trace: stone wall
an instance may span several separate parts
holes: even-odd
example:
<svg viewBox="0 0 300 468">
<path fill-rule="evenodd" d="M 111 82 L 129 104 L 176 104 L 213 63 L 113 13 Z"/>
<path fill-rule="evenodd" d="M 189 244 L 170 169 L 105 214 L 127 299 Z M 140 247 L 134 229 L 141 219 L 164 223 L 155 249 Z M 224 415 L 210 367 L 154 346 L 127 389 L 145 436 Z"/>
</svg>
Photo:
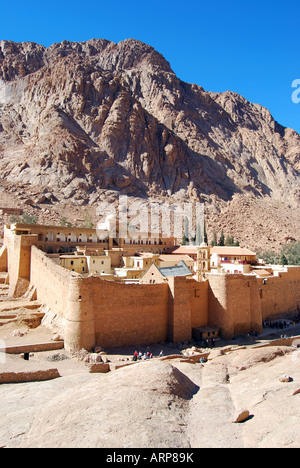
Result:
<svg viewBox="0 0 300 468">
<path fill-rule="evenodd" d="M 9 297 L 21 297 L 26 291 L 29 286 L 30 282 L 31 254 L 31 247 L 37 243 L 37 236 L 33 235 L 25 236 L 13 236 L 5 240 L 8 242 L 5 245 L 7 249 L 7 259 L 9 279 Z"/>
<path fill-rule="evenodd" d="M 261 301 L 262 319 L 265 320 L 281 315 L 290 314 L 300 309 L 300 267 L 288 267 L 288 272 L 279 273 L 279 277 L 270 278 L 266 281 L 258 280 L 259 289 L 260 291 Z"/>
<path fill-rule="evenodd" d="M 209 285 L 208 281 L 199 282 L 193 279 L 188 279 L 187 284 L 189 287 L 189 297 L 191 320 L 191 328 L 206 326 L 208 323 L 208 289 Z"/>
<path fill-rule="evenodd" d="M 259 295 L 259 290 L 256 278 L 254 277 L 238 275 L 210 275 L 209 279 L 208 300 L 208 310 L 209 324 L 219 328 L 223 337 L 229 339 L 237 335 L 254 331 L 260 332 L 262 328 L 261 305 Z"/>
<path fill-rule="evenodd" d="M 31 284 L 36 287 L 37 295 L 37 300 L 46 305 L 55 313 L 59 315 L 60 317 L 65 318 L 66 314 L 70 280 L 72 275 L 80 276 L 61 267 L 54 262 L 49 258 L 40 250 L 37 247 L 33 246 L 31 252 L 31 269 L 30 276 Z"/>
<path fill-rule="evenodd" d="M 95 321 L 95 327 L 96 343 L 107 347 L 134 344 L 138 344 L 158 342 L 167 340 L 168 334 L 168 294 L 169 288 L 167 283 L 150 285 L 130 284 L 126 284 L 118 283 L 102 280 L 98 278 L 90 278 L 85 286 L 92 291 L 92 297 Z"/>
<path fill-rule="evenodd" d="M 38 300 L 50 308 L 53 314 L 57 314 L 64 329 L 60 331 L 64 337 L 66 348 L 70 350 L 85 348 L 90 350 L 96 345 L 107 347 L 144 344 L 169 340 L 176 342 L 191 339 L 192 328 L 208 325 L 219 328 L 223 337 L 229 339 L 239 334 L 262 330 L 262 320 L 292 313 L 300 309 L 300 268 L 289 267 L 286 272 L 264 281 L 253 276 L 233 275 L 209 275 L 208 281 L 198 282 L 190 278 L 169 278 L 164 282 L 157 284 L 128 284 L 106 281 L 99 277 L 85 277 L 65 269 L 56 264 L 34 245 L 37 241 L 36 235 L 19 235 L 5 238 L 11 295 L 20 295 L 30 282 L 36 289 Z"/>
</svg>

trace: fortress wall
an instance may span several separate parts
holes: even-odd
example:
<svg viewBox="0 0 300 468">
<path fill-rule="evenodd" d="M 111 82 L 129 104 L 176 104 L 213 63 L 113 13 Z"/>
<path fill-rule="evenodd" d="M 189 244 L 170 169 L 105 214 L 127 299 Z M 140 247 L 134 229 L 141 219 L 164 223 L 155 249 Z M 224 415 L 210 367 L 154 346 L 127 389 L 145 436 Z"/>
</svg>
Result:
<svg viewBox="0 0 300 468">
<path fill-rule="evenodd" d="M 226 275 L 209 275 L 208 284 L 209 282 L 208 291 L 208 325 L 219 328 L 222 335 L 225 336 L 234 336 L 234 327 L 233 318 L 229 313 L 227 304 L 228 296 L 227 294 L 228 286 L 226 279 Z"/>
<path fill-rule="evenodd" d="M 190 300 L 190 295 L 189 286 L 185 277 L 168 277 L 169 291 L 169 314 L 168 341 L 175 342 L 190 340 L 192 335 L 191 323 Z"/>
<path fill-rule="evenodd" d="M 55 313 L 64 318 L 67 310 L 67 303 L 70 278 L 74 273 L 61 267 L 55 263 L 36 247 L 34 245 L 31 250 L 31 269 L 30 276 L 31 284 L 35 286 L 37 291 L 37 300 L 48 306 Z"/>
<path fill-rule="evenodd" d="M 30 236 L 13 236 L 10 240 L 8 248 L 8 262 L 9 284 L 9 296 L 14 297 L 21 297 L 26 291 L 29 285 L 30 279 L 31 257 L 31 249 L 37 240 L 37 236 L 34 235 Z"/>
<path fill-rule="evenodd" d="M 208 288 L 209 284 L 208 281 L 198 282 L 193 279 L 188 279 L 189 292 L 189 296 L 191 319 L 191 328 L 197 327 L 206 326 L 208 322 Z"/>
<path fill-rule="evenodd" d="M 169 288 L 167 283 L 147 285 L 118 283 L 102 280 L 98 278 L 88 278 L 84 285 L 91 291 L 94 314 L 96 344 L 106 347 L 150 343 L 164 341 L 167 339 L 168 329 L 168 294 Z"/>
<path fill-rule="evenodd" d="M 246 333 L 250 331 L 261 331 L 262 327 L 261 305 L 259 295 L 259 290 L 256 278 L 239 275 L 210 275 L 209 279 L 208 300 L 208 310 L 209 324 L 219 328 L 223 337 L 227 339 L 231 339 L 236 335 Z"/>
<path fill-rule="evenodd" d="M 248 333 L 252 331 L 262 332 L 262 323 L 261 306 L 259 294 L 259 290 L 256 277 L 236 275 L 226 275 L 227 287 L 227 292 L 228 296 L 227 301 L 227 307 L 233 322 L 233 336 Z"/>
<path fill-rule="evenodd" d="M 288 315 L 300 310 L 300 267 L 288 267 L 288 271 L 281 273 L 279 277 L 269 278 L 264 284 L 263 280 L 259 280 L 259 285 L 261 298 L 262 318 L 264 320 L 278 317 L 285 314 Z"/>
</svg>

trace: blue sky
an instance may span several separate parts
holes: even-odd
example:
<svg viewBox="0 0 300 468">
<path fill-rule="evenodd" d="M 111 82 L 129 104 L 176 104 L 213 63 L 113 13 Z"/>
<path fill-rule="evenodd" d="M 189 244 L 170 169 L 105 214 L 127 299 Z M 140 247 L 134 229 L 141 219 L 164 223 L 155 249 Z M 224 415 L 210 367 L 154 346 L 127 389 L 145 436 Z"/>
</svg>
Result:
<svg viewBox="0 0 300 468">
<path fill-rule="evenodd" d="M 55 0 L 42 2 L 34 0 L 0 0 L 0 39 L 11 40 L 18 42 L 33 41 L 47 46 L 63 40 L 76 41 L 84 41 L 93 38 L 102 38 L 117 42 L 129 38 L 137 39 L 151 45 L 162 54 L 170 63 L 172 68 L 180 79 L 203 86 L 205 90 L 219 92 L 229 90 L 239 93 L 252 102 L 258 103 L 268 108 L 276 120 L 283 125 L 293 128 L 300 133 L 300 104 L 292 103 L 292 82 L 300 77 L 300 39 L 299 34 L 300 0 L 251 0 L 245 1 L 239 0 L 180 0 L 135 0 L 127 1 L 113 0 L 109 2 L 101 0 Z"/>
</svg>

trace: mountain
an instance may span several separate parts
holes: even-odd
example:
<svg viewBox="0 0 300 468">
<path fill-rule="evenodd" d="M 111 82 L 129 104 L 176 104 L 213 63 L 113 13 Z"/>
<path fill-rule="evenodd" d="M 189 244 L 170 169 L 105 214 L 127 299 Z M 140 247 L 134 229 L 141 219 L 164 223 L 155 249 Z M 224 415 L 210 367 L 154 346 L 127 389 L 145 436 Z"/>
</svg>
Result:
<svg viewBox="0 0 300 468">
<path fill-rule="evenodd" d="M 205 203 L 209 235 L 222 229 L 250 247 L 281 245 L 286 238 L 297 237 L 300 225 L 300 137 L 296 132 L 277 123 L 266 108 L 250 102 L 234 92 L 217 93 L 207 92 L 200 86 L 181 81 L 172 70 L 170 64 L 152 47 L 136 40 L 129 39 L 116 44 L 107 40 L 93 39 L 83 43 L 63 42 L 47 47 L 33 43 L 0 42 L 0 182 L 4 201 L 21 204 L 31 197 L 36 197 L 36 205 L 30 208 L 44 222 L 50 214 L 80 213 L 80 209 L 92 210 L 102 199 L 115 200 L 120 192 L 133 198 L 140 197 L 144 200 L 177 201 L 199 200 Z"/>
</svg>

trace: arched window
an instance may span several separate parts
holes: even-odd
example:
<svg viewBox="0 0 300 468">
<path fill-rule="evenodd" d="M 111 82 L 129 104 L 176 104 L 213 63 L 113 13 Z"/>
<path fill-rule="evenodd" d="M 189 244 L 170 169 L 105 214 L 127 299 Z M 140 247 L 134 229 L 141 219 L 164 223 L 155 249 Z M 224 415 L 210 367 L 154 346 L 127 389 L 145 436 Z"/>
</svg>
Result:
<svg viewBox="0 0 300 468">
<path fill-rule="evenodd" d="M 53 242 L 55 238 L 53 231 L 48 231 L 46 235 L 45 241 L 49 242 Z"/>
</svg>

